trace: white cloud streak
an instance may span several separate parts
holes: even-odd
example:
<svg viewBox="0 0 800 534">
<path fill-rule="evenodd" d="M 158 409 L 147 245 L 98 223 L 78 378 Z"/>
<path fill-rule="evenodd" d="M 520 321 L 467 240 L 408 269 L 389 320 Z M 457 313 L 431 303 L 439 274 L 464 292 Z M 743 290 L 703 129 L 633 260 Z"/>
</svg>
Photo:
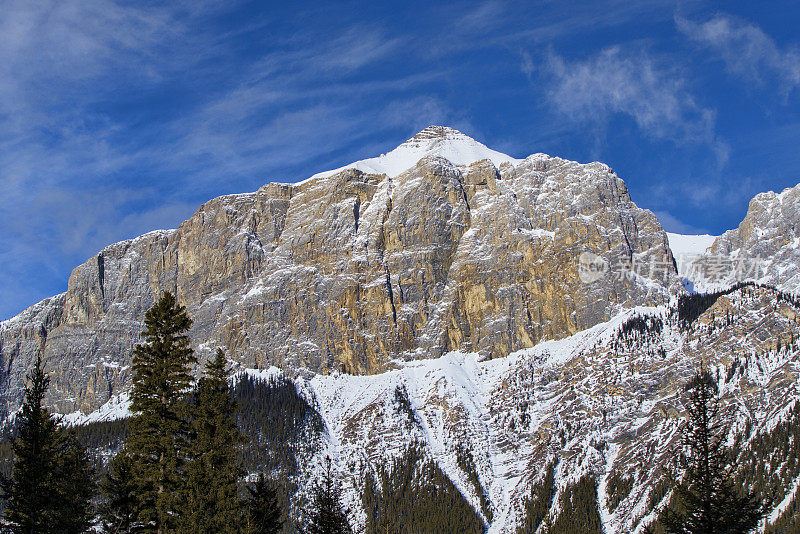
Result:
<svg viewBox="0 0 800 534">
<path fill-rule="evenodd" d="M 782 48 L 758 26 L 728 15 L 721 14 L 706 22 L 700 23 L 676 16 L 676 24 L 679 31 L 694 43 L 712 52 L 722 60 L 730 73 L 753 84 L 761 86 L 775 81 L 784 98 L 800 87 L 800 50 L 797 46 Z"/>
<path fill-rule="evenodd" d="M 705 143 L 713 149 L 720 163 L 726 162 L 728 149 L 715 133 L 716 112 L 712 109 L 698 104 L 680 70 L 664 59 L 659 59 L 642 50 L 631 50 L 618 46 L 605 49 L 587 59 L 569 60 L 550 50 L 539 69 L 545 88 L 545 97 L 554 110 L 572 121 L 589 124 L 602 129 L 614 115 L 623 115 L 632 119 L 643 133 L 653 138 L 673 141 L 677 143 Z M 523 57 L 522 73 L 529 74 L 532 68 L 532 61 Z"/>
</svg>

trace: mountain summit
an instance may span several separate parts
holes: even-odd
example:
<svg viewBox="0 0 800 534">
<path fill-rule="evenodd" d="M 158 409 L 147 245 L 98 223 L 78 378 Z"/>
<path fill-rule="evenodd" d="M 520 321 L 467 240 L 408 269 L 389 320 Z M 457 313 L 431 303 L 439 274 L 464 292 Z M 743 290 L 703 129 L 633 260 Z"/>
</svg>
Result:
<svg viewBox="0 0 800 534">
<path fill-rule="evenodd" d="M 407 170 L 423 158 L 430 156 L 438 156 L 446 159 L 456 166 L 463 167 L 481 160 L 489 160 L 497 168 L 505 164 L 515 165 L 522 161 L 491 149 L 457 130 L 448 127 L 432 125 L 421 131 L 388 153 L 376 157 L 358 161 L 340 168 L 315 174 L 311 179 L 331 176 L 346 169 L 356 169 L 367 174 L 384 174 L 390 177 L 394 177 Z"/>
<path fill-rule="evenodd" d="M 131 348 L 139 341 L 144 313 L 164 290 L 173 292 L 195 320 L 190 335 L 202 361 L 218 346 L 244 367 L 280 367 L 292 375 L 343 370 L 355 374 L 370 374 L 394 368 L 406 361 L 438 357 L 453 350 L 479 353 L 484 358 L 497 358 L 547 339 L 561 339 L 612 317 L 623 307 L 666 302 L 680 284 L 670 259 L 666 234 L 653 214 L 634 205 L 622 180 L 602 163 L 581 164 L 540 154 L 518 160 L 490 149 L 456 130 L 432 125 L 387 154 L 316 175 L 298 184 L 268 184 L 254 193 L 225 196 L 207 202 L 176 230 L 156 232 L 107 247 L 71 272 L 67 292 L 47 300 L 1 324 L 5 409 L 13 411 L 21 399 L 24 374 L 37 354 L 43 351 L 54 376 L 51 401 L 60 411 L 92 410 L 128 387 Z M 581 277 L 581 254 L 588 253 L 596 264 L 617 268 L 616 276 Z M 664 266 L 659 272 L 631 273 L 624 267 L 632 261 Z"/>
<path fill-rule="evenodd" d="M 668 485 L 683 422 L 682 388 L 702 362 L 718 380 L 721 397 L 736 414 L 737 481 L 777 497 L 769 521 L 795 522 L 800 492 L 800 400 L 799 299 L 772 287 L 747 283 L 710 295 L 690 295 L 682 289 L 667 236 L 654 214 L 634 204 L 623 181 L 605 164 L 582 164 L 538 153 L 518 160 L 490 149 L 456 130 L 432 125 L 383 156 L 366 159 L 295 184 L 269 183 L 255 192 L 210 199 L 175 230 L 158 231 L 111 245 L 73 270 L 65 293 L 46 299 L 0 325 L 0 406 L 7 416 L 21 404 L 25 373 L 41 353 L 52 382 L 47 403 L 73 424 L 99 420 L 97 448 L 108 452 L 120 425 L 103 427 L 103 421 L 128 416 L 132 349 L 140 341 L 145 313 L 165 290 L 173 293 L 194 321 L 189 334 L 201 366 L 221 346 L 237 370 L 237 383 L 249 389 L 242 412 L 288 423 L 251 426 L 246 445 L 259 463 L 247 471 L 281 472 L 300 494 L 308 494 L 315 463 L 329 456 L 338 467 L 359 532 L 380 507 L 366 501 L 375 473 L 421 473 L 421 469 L 395 469 L 417 446 L 427 460 L 423 471 L 436 473 L 435 494 L 452 485 L 447 498 L 470 512 L 476 533 L 509 534 L 553 524 L 553 532 L 567 532 L 583 520 L 608 533 L 643 532 L 670 499 Z M 766 282 L 795 285 L 798 278 L 797 189 L 757 196 L 740 227 L 715 239 L 672 235 L 678 253 L 707 253 L 696 262 L 718 262 L 710 254 L 749 259 L 770 255 Z M 407 487 L 415 481 L 398 479 L 395 487 Z"/>
</svg>

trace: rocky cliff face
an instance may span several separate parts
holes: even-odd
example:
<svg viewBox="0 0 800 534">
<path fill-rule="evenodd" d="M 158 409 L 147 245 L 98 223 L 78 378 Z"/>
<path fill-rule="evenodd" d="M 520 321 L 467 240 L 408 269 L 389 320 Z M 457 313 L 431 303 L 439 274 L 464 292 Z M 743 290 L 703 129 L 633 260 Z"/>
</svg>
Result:
<svg viewBox="0 0 800 534">
<path fill-rule="evenodd" d="M 0 325 L 0 355 L 6 410 L 15 409 L 21 398 L 22 379 L 36 354 L 42 352 L 52 375 L 50 401 L 59 411 L 93 410 L 128 384 L 131 347 L 138 342 L 144 314 L 163 290 L 174 292 L 193 318 L 192 337 L 201 359 L 219 345 L 245 367 L 279 366 L 291 374 L 339 369 L 356 374 L 370 374 L 394 367 L 399 361 L 438 357 L 453 349 L 479 353 L 484 359 L 502 356 L 545 340 L 562 338 L 606 320 L 626 306 L 663 303 L 678 286 L 674 266 L 659 272 L 581 280 L 578 258 L 584 252 L 596 253 L 607 265 L 671 260 L 666 236 L 654 214 L 633 204 L 623 182 L 605 164 L 580 164 L 538 153 L 520 161 L 491 150 L 455 130 L 432 126 L 388 154 L 318 175 L 295 185 L 268 184 L 254 193 L 221 197 L 208 202 L 175 230 L 155 232 L 108 247 L 73 271 L 66 293 L 42 302 Z"/>
<path fill-rule="evenodd" d="M 782 290 L 796 293 L 800 292 L 800 184 L 781 193 L 767 192 L 759 194 L 752 199 L 745 217 L 738 228 L 727 231 L 715 240 L 708 253 L 694 263 L 694 276 L 698 280 L 700 289 L 710 289 L 727 286 L 738 281 L 752 280 L 775 285 Z"/>
</svg>

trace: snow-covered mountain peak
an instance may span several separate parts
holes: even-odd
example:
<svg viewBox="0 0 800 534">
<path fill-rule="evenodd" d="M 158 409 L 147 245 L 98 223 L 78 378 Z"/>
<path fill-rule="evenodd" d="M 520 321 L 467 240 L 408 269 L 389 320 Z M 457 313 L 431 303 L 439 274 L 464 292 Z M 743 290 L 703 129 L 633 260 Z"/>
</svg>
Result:
<svg viewBox="0 0 800 534">
<path fill-rule="evenodd" d="M 488 159 L 497 167 L 506 164 L 517 165 L 521 160 L 491 149 L 472 138 L 452 128 L 441 126 L 429 126 L 388 153 L 375 157 L 357 161 L 336 169 L 315 174 L 309 180 L 331 176 L 347 169 L 356 169 L 369 174 L 384 174 L 390 177 L 394 177 L 413 167 L 420 160 L 428 156 L 437 156 L 445 158 L 457 166 L 466 166 L 479 161 Z"/>
</svg>

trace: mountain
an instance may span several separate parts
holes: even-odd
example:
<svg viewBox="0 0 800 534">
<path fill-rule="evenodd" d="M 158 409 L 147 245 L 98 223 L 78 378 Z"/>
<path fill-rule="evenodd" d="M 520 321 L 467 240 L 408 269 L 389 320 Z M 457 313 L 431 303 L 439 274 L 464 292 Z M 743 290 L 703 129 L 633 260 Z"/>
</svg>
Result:
<svg viewBox="0 0 800 534">
<path fill-rule="evenodd" d="M 92 410 L 124 390 L 130 378 L 130 350 L 139 341 L 144 313 L 162 291 L 173 291 L 195 321 L 190 334 L 202 361 L 219 345 L 244 367 L 263 368 L 275 365 L 293 375 L 340 370 L 356 374 L 371 374 L 396 367 L 404 361 L 438 357 L 452 350 L 480 353 L 483 358 L 499 357 L 547 339 L 560 339 L 599 323 L 634 305 L 664 303 L 679 285 L 664 232 L 655 215 L 634 205 L 622 180 L 602 163 L 581 164 L 537 153 L 519 161 L 496 152 L 455 130 L 431 126 L 385 155 L 315 176 L 296 185 L 269 183 L 254 193 L 224 196 L 208 202 L 175 230 L 159 231 L 107 247 L 71 272 L 67 292 L 42 302 L 0 325 L 0 361 L 3 365 L 2 390 L 7 412 L 17 407 L 22 395 L 22 378 L 39 351 L 53 374 L 50 401 L 59 411 Z M 607 267 L 620 266 L 617 276 L 582 278 L 580 259 L 585 252 Z M 653 272 L 632 273 L 621 268 L 632 261 L 664 266 Z"/>
<path fill-rule="evenodd" d="M 774 499 L 764 533 L 800 531 L 800 298 L 782 289 L 796 288 L 796 191 L 758 195 L 741 226 L 719 237 L 667 235 L 653 214 L 634 205 L 621 179 L 602 163 L 580 164 L 539 153 L 520 160 L 498 153 L 453 129 L 428 127 L 389 153 L 317 175 L 297 184 L 268 184 L 254 193 L 214 198 L 174 230 L 159 231 L 110 246 L 72 271 L 67 292 L 45 300 L 0 325 L 3 397 L 7 414 L 20 404 L 22 376 L 39 350 L 44 353 L 53 384 L 48 402 L 99 452 L 111 451 L 123 440 L 132 345 L 139 341 L 144 313 L 163 290 L 173 291 L 195 321 L 190 334 L 201 361 L 220 345 L 237 366 L 234 387 L 246 436 L 244 463 L 249 472 L 266 470 L 282 481 L 289 533 L 325 457 L 332 458 L 357 530 L 372 532 L 379 499 L 395 499 L 410 516 L 457 515 L 469 531 L 510 534 L 527 525 L 551 524 L 550 534 L 571 532 L 591 515 L 607 533 L 643 532 L 669 501 L 670 473 L 686 415 L 685 384 L 702 363 L 717 379 L 730 421 L 737 484 Z M 698 266 L 771 254 L 765 276 L 709 280 Z M 720 291 L 697 295 L 683 289 L 694 282 Z M 686 255 L 700 255 L 687 273 L 677 271 Z"/>
<path fill-rule="evenodd" d="M 800 292 L 800 184 L 779 193 L 769 191 L 756 195 L 750 202 L 746 216 L 737 228 L 726 232 L 715 240 L 705 257 L 695 263 L 696 277 L 705 288 L 720 287 L 741 280 L 754 280 L 775 285 L 785 291 Z"/>
<path fill-rule="evenodd" d="M 364 499 L 366 484 L 404 459 L 413 443 L 421 447 L 493 534 L 519 533 L 536 497 L 532 490 L 552 469 L 554 494 L 543 506 L 546 521 L 556 525 L 581 519 L 564 516 L 565 503 L 585 498 L 576 488 L 587 479 L 597 494 L 582 505 L 595 510 L 606 533 L 642 532 L 669 500 L 670 473 L 687 403 L 683 388 L 702 361 L 717 379 L 726 410 L 733 422 L 738 483 L 775 498 L 769 521 L 798 528 L 800 497 L 800 354 L 796 343 L 800 320 L 800 301 L 769 287 L 745 285 L 712 296 L 683 296 L 692 301 L 687 307 L 673 304 L 625 310 L 612 319 L 563 339 L 547 341 L 490 361 L 475 353 L 451 352 L 439 358 L 410 361 L 395 370 L 364 376 L 334 373 L 290 380 L 299 399 L 272 407 L 277 413 L 287 410 L 287 421 L 297 421 L 296 410 L 284 406 L 301 403 L 309 410 L 290 449 L 283 443 L 263 442 L 258 431 L 249 433 L 255 447 L 267 447 L 267 465 L 283 475 L 297 491 L 292 510 L 299 514 L 297 503 L 308 490 L 325 457 L 333 458 L 359 532 L 369 520 Z M 71 414 L 71 423 L 113 421 L 127 415 L 128 401 L 122 397 L 88 416 Z M 243 370 L 234 381 L 262 381 L 268 391 L 283 372 L 275 367 L 263 371 Z M 245 397 L 239 401 L 247 414 L 253 409 Z M 770 534 L 797 530 L 767 530 Z M 556 528 L 553 533 L 572 532 Z"/>
</svg>

